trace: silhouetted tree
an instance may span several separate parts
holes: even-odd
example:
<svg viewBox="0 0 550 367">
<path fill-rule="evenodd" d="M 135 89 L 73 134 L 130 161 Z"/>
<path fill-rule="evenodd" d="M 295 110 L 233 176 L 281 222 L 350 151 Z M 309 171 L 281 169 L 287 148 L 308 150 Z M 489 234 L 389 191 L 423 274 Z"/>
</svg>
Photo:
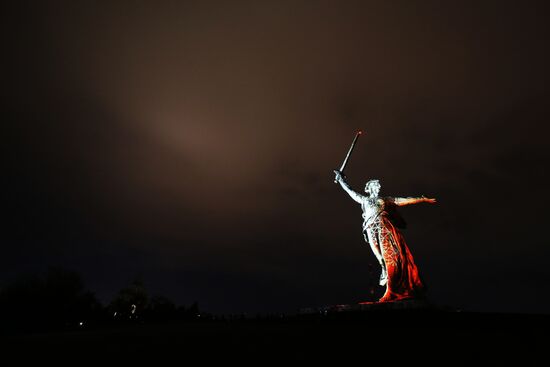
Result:
<svg viewBox="0 0 550 367">
<path fill-rule="evenodd" d="M 197 302 L 195 301 L 189 308 L 187 311 L 187 314 L 190 319 L 194 319 L 200 317 L 200 312 L 199 307 Z"/>
<path fill-rule="evenodd" d="M 140 279 L 135 279 L 129 287 L 121 289 L 109 306 L 109 310 L 112 316 L 117 320 L 135 320 L 142 317 L 148 303 L 148 295 L 143 283 Z"/>
<path fill-rule="evenodd" d="M 76 272 L 60 268 L 52 268 L 42 277 L 35 275 L 21 277 L 0 291 L 0 317 L 5 327 L 9 329 L 23 331 L 60 328 L 68 326 L 77 326 L 80 322 L 85 323 L 96 319 L 101 311 L 101 306 L 92 293 L 85 290 L 81 277 Z"/>
<path fill-rule="evenodd" d="M 174 319 L 176 318 L 176 305 L 169 299 L 165 297 L 161 296 L 154 296 L 149 302 L 147 309 L 147 315 L 149 319 L 156 320 L 162 320 L 162 321 Z"/>
</svg>

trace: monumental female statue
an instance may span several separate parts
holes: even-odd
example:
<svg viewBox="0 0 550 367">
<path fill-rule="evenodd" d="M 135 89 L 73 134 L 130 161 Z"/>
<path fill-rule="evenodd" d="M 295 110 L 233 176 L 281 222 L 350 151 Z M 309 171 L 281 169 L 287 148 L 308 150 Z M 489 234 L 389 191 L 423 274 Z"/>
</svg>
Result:
<svg viewBox="0 0 550 367">
<path fill-rule="evenodd" d="M 418 270 L 411 253 L 399 229 L 406 225 L 397 212 L 397 207 L 424 202 L 435 203 L 435 199 L 423 197 L 409 197 L 405 198 L 391 197 L 380 197 L 379 194 L 381 186 L 379 181 L 374 179 L 367 182 L 365 188 L 366 196 L 351 189 L 345 180 L 343 172 L 359 137 L 363 131 L 358 131 L 339 170 L 333 170 L 336 175 L 335 180 L 355 201 L 361 205 L 363 213 L 363 231 L 364 239 L 370 246 L 381 267 L 381 274 L 379 284 L 386 287 L 386 291 L 378 302 L 389 302 L 404 299 L 417 298 L 423 295 L 425 287 L 420 278 Z"/>
<path fill-rule="evenodd" d="M 417 298 L 422 295 L 425 287 L 420 278 L 418 270 L 411 253 L 399 229 L 404 227 L 405 223 L 396 210 L 398 206 L 404 206 L 423 202 L 436 203 L 435 199 L 420 197 L 399 198 L 395 197 L 380 197 L 379 194 L 381 186 L 378 180 L 371 180 L 366 183 L 365 190 L 366 196 L 351 189 L 345 180 L 343 172 L 359 137 L 363 131 L 358 131 L 339 170 L 333 170 L 336 175 L 335 180 L 355 201 L 361 205 L 363 213 L 363 233 L 365 241 L 369 244 L 381 267 L 381 274 L 379 284 L 387 287 L 384 294 L 378 302 L 387 302 L 411 298 Z"/>
<path fill-rule="evenodd" d="M 387 287 L 384 294 L 378 302 L 386 302 L 418 297 L 422 295 L 424 287 L 412 255 L 401 233 L 398 228 L 404 223 L 396 211 L 396 207 L 424 202 L 429 203 L 436 203 L 435 199 L 423 197 L 409 197 L 405 198 L 395 197 L 383 197 L 379 196 L 381 186 L 378 180 L 371 180 L 366 183 L 365 190 L 366 196 L 351 189 L 345 180 L 341 171 L 335 169 L 336 180 L 352 199 L 361 205 L 363 213 L 363 233 L 365 241 L 368 242 L 382 269 L 379 284 Z"/>
</svg>

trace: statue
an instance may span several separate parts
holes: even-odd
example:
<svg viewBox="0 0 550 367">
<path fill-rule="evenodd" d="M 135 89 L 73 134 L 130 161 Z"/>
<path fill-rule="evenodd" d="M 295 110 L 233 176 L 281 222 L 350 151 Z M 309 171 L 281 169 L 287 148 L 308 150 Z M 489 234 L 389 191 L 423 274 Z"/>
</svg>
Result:
<svg viewBox="0 0 550 367">
<path fill-rule="evenodd" d="M 365 188 L 366 196 L 351 189 L 345 180 L 343 170 L 352 151 L 356 141 L 361 132 L 358 132 L 340 170 L 333 170 L 336 175 L 335 180 L 350 196 L 354 200 L 361 205 L 363 212 L 363 231 L 364 239 L 370 246 L 381 267 L 381 273 L 379 284 L 386 287 L 386 291 L 378 302 L 390 302 L 404 299 L 419 298 L 424 294 L 424 285 L 420 278 L 418 270 L 411 253 L 399 229 L 404 227 L 405 223 L 396 210 L 400 206 L 404 206 L 423 202 L 430 203 L 436 203 L 434 198 L 418 197 L 409 197 L 405 198 L 393 197 L 380 197 L 379 194 L 381 186 L 379 181 L 374 179 L 367 182 Z"/>
</svg>

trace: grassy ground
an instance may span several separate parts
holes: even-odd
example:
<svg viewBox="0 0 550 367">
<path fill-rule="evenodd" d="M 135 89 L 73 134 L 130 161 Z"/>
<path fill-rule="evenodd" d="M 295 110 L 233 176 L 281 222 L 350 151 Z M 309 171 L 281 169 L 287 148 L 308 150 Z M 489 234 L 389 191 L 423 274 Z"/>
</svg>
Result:
<svg viewBox="0 0 550 367">
<path fill-rule="evenodd" d="M 155 365 L 175 359 L 179 365 L 196 361 L 270 363 L 284 363 L 294 361 L 321 363 L 409 362 L 413 360 L 438 362 L 445 365 L 452 362 L 501 361 L 547 359 L 550 317 L 543 315 L 488 314 L 426 311 L 381 311 L 377 312 L 344 312 L 325 315 L 312 315 L 259 320 L 160 323 L 94 327 L 62 332 L 19 335 L 5 337 L 2 344 L 6 351 L 22 361 L 37 358 L 44 361 L 102 364 L 117 361 L 125 363 Z"/>
</svg>

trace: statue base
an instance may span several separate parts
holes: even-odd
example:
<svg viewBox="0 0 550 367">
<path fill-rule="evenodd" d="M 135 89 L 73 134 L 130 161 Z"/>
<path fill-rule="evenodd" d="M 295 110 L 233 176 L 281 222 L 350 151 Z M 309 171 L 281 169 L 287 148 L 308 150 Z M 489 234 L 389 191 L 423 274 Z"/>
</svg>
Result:
<svg viewBox="0 0 550 367">
<path fill-rule="evenodd" d="M 389 302 L 364 302 L 356 304 L 348 304 L 336 305 L 314 308 L 307 308 L 301 309 L 299 313 L 303 315 L 312 314 L 330 314 L 350 312 L 356 312 L 387 311 L 401 311 L 405 310 L 409 311 L 416 310 L 433 310 L 434 306 L 425 299 L 405 299 Z"/>
</svg>

